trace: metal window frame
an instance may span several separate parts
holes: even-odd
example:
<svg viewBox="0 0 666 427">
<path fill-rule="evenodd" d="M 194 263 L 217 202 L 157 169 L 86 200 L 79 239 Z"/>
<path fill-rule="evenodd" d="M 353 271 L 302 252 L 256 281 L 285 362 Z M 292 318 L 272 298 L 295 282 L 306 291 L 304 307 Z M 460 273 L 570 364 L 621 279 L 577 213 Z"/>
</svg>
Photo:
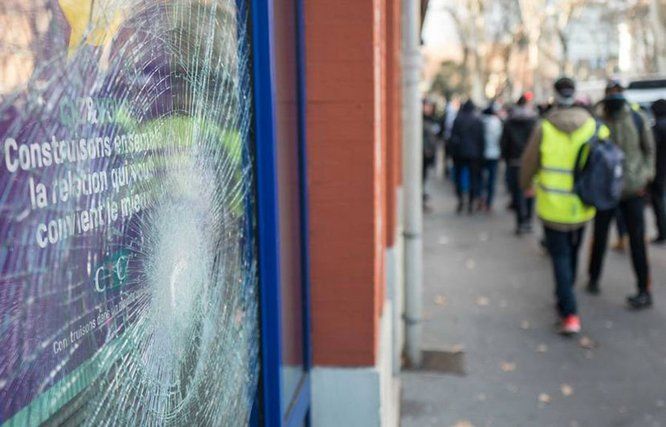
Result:
<svg viewBox="0 0 666 427">
<path fill-rule="evenodd" d="M 302 294 L 303 336 L 303 356 L 304 374 L 300 385 L 294 396 L 282 396 L 280 371 L 281 366 L 280 271 L 280 246 L 275 116 L 275 94 L 273 16 L 274 0 L 251 0 L 250 23 L 252 38 L 254 104 L 257 202 L 257 220 L 260 298 L 261 350 L 261 366 L 260 387 L 250 424 L 269 426 L 296 426 L 309 425 L 310 405 L 311 401 L 310 370 L 312 365 L 310 331 L 310 282 L 308 220 L 306 135 L 305 126 L 305 76 L 303 0 L 296 0 L 296 32 L 297 66 L 299 170 Z M 292 399 L 287 413 L 283 418 L 281 401 L 286 398 Z"/>
<path fill-rule="evenodd" d="M 296 392 L 297 396 L 287 418 L 287 427 L 310 426 L 311 386 L 312 350 L 310 333 L 311 329 L 310 308 L 310 284 L 309 207 L 309 193 L 307 171 L 306 100 L 305 35 L 304 0 L 295 0 L 296 34 L 296 41 L 297 73 L 298 119 L 299 171 L 301 258 L 303 345 L 303 356 L 304 378 L 300 389 Z"/>
</svg>

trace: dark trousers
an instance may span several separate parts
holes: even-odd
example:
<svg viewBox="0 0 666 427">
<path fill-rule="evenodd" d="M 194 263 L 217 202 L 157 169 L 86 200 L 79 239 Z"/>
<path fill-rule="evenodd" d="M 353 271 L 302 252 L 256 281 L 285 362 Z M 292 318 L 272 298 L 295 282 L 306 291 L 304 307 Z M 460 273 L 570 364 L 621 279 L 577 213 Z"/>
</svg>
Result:
<svg viewBox="0 0 666 427">
<path fill-rule="evenodd" d="M 649 285 L 649 269 L 645 239 L 645 228 L 644 211 L 645 203 L 643 197 L 635 196 L 620 202 L 619 207 L 626 226 L 629 237 L 632 263 L 637 279 L 637 285 L 640 292 L 648 291 Z M 591 282 L 599 282 L 602 270 L 607 245 L 609 226 L 615 214 L 615 209 L 606 211 L 598 211 L 594 221 L 594 233 L 589 268 L 589 277 Z"/>
<path fill-rule="evenodd" d="M 627 234 L 627 228 L 621 209 L 618 207 L 615 211 L 616 226 L 619 239 L 623 239 Z"/>
<path fill-rule="evenodd" d="M 494 199 L 496 184 L 497 172 L 498 164 L 498 160 L 485 160 L 483 164 L 483 174 L 482 179 L 483 181 L 482 188 L 485 198 L 485 202 L 488 207 L 492 207 Z"/>
<path fill-rule="evenodd" d="M 584 233 L 584 228 L 571 231 L 560 231 L 547 227 L 544 227 L 547 248 L 552 262 L 555 280 L 555 294 L 557 302 L 557 308 L 560 316 L 564 317 L 577 314 L 577 306 L 574 288 L 577 272 L 578 256 Z"/>
<path fill-rule="evenodd" d="M 526 198 L 520 186 L 520 167 L 516 166 L 509 166 L 507 172 L 507 179 L 514 207 L 517 228 L 531 223 L 533 214 L 533 206 L 534 198 Z"/>
<path fill-rule="evenodd" d="M 463 159 L 456 159 L 454 163 L 455 173 L 455 179 L 456 191 L 459 203 L 463 203 L 464 194 L 463 183 L 463 171 L 468 169 L 469 175 L 469 200 L 470 206 L 478 197 L 480 192 L 481 178 L 481 160 Z"/>
<path fill-rule="evenodd" d="M 664 198 L 665 194 L 665 187 L 664 182 L 656 181 L 650 185 L 650 193 L 651 201 L 655 215 L 658 234 L 657 239 L 666 239 L 666 210 Z"/>
</svg>

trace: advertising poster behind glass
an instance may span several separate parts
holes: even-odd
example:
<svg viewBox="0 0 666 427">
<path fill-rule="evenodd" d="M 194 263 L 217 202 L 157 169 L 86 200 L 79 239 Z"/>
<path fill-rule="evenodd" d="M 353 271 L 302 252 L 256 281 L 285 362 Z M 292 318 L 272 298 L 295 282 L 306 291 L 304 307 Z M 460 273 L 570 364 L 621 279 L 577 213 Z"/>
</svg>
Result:
<svg viewBox="0 0 666 427">
<path fill-rule="evenodd" d="M 257 387 L 258 334 L 254 172 L 250 129 L 252 120 L 247 12 L 234 0 L 181 1 L 134 0 L 5 0 L 0 7 L 0 27 L 13 29 L 0 34 L 0 338 L 0 425 L 34 425 L 44 422 L 98 425 L 104 424 L 215 425 L 247 422 Z"/>
</svg>

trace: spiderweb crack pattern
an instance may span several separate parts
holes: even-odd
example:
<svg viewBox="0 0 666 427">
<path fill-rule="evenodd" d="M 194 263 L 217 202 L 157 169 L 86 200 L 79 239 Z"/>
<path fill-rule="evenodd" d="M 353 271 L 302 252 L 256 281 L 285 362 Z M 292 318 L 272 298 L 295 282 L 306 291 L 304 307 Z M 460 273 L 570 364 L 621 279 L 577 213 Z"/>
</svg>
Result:
<svg viewBox="0 0 666 427">
<path fill-rule="evenodd" d="M 0 22 L 15 22 L 17 31 L 0 35 L 0 84 L 0 425 L 239 425 L 247 423 L 256 390 L 258 370 L 258 332 L 254 184 L 250 128 L 252 118 L 247 13 L 236 0 L 51 0 L 8 0 L 0 9 Z"/>
</svg>

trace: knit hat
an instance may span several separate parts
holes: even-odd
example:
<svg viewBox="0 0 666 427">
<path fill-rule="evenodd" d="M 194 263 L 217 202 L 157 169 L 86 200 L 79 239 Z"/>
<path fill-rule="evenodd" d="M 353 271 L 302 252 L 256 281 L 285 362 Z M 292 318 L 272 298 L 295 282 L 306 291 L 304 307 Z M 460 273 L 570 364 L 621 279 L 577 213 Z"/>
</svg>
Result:
<svg viewBox="0 0 666 427">
<path fill-rule="evenodd" d="M 556 93 L 560 96 L 564 98 L 571 98 L 575 95 L 576 85 L 574 80 L 568 77 L 561 77 L 555 82 L 554 87 Z"/>
</svg>

